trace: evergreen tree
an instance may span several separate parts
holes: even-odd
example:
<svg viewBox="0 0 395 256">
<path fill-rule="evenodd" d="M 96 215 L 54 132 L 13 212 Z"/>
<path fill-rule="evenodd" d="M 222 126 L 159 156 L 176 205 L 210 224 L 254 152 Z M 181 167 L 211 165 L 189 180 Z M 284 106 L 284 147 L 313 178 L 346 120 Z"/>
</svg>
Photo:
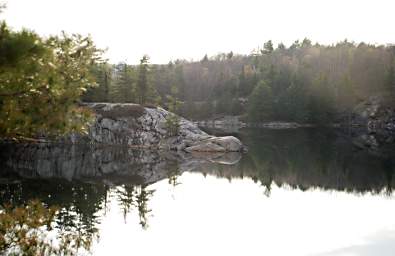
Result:
<svg viewBox="0 0 395 256">
<path fill-rule="evenodd" d="M 395 95 L 395 72 L 394 65 L 395 59 L 393 55 L 392 55 L 390 59 L 390 63 L 387 71 L 386 78 L 386 87 L 388 91 L 391 96 Z"/>
<path fill-rule="evenodd" d="M 334 113 L 334 96 L 333 91 L 329 85 L 327 77 L 323 74 L 320 74 L 314 81 L 312 85 L 310 96 L 309 107 L 309 121 L 316 124 L 323 125 L 330 123 L 333 119 Z"/>
<path fill-rule="evenodd" d="M 209 61 L 208 58 L 207 54 L 205 54 L 201 61 L 201 63 L 207 63 Z"/>
<path fill-rule="evenodd" d="M 166 124 L 168 136 L 175 136 L 179 133 L 180 123 L 180 119 L 178 115 L 176 114 L 179 110 L 180 104 L 181 103 L 178 99 L 178 90 L 177 86 L 173 85 L 171 87 L 171 95 L 167 95 L 168 103 L 168 109 L 170 112 L 168 116 L 166 118 Z"/>
<path fill-rule="evenodd" d="M 391 46 L 376 46 L 362 43 L 358 45 L 346 40 L 334 45 L 328 46 L 317 44 L 312 45 L 311 40 L 305 38 L 301 41 L 296 41 L 288 48 L 281 42 L 275 50 L 271 41 L 266 42 L 261 52 L 256 51 L 250 55 L 239 55 L 231 53 L 221 53 L 211 57 L 205 55 L 201 61 L 195 61 L 177 60 L 166 65 L 151 65 L 149 72 L 144 64 L 137 67 L 129 66 L 133 79 L 137 102 L 158 102 L 159 96 L 166 100 L 167 95 L 171 94 L 171 85 L 177 86 L 178 92 L 178 99 L 185 104 L 181 107 L 183 115 L 190 118 L 208 118 L 214 111 L 218 114 L 247 114 L 250 110 L 247 106 L 247 97 L 251 96 L 259 81 L 264 79 L 271 90 L 273 101 L 272 120 L 304 122 L 330 122 L 337 115 L 349 114 L 356 104 L 372 95 L 384 95 L 395 92 L 394 77 L 394 60 L 395 48 Z M 114 82 L 110 84 L 111 91 L 117 88 L 116 83 L 118 70 L 113 71 Z M 98 73 L 97 80 L 100 88 L 102 79 Z M 99 87 L 97 93 L 101 94 Z M 121 96 L 127 95 L 123 92 Z"/>
<path fill-rule="evenodd" d="M 86 93 L 82 96 L 82 100 L 88 102 L 108 102 L 111 100 L 110 93 L 110 89 L 112 85 L 112 68 L 109 64 L 105 63 L 101 64 L 99 64 L 93 67 L 91 72 L 95 77 L 96 79 L 97 87 L 93 87 L 88 89 Z"/>
<path fill-rule="evenodd" d="M 115 78 L 114 85 L 112 89 L 112 100 L 116 102 L 130 103 L 135 101 L 136 100 L 135 93 L 136 90 L 134 84 L 134 69 L 125 63 L 119 63 L 115 68 Z"/>
<path fill-rule="evenodd" d="M 273 44 L 271 40 L 269 40 L 265 43 L 264 44 L 263 50 L 261 50 L 261 53 L 264 54 L 268 54 L 272 53 L 274 49 Z"/>
<path fill-rule="evenodd" d="M 230 60 L 231 60 L 234 54 L 233 51 L 229 52 L 227 55 L 227 59 Z"/>
<path fill-rule="evenodd" d="M 175 68 L 175 86 L 177 87 L 178 93 L 180 99 L 185 99 L 186 95 L 186 87 L 184 75 L 183 69 L 183 65 L 177 64 Z"/>
<path fill-rule="evenodd" d="M 138 71 L 137 92 L 138 98 L 138 103 L 141 104 L 145 104 L 147 100 L 147 96 L 149 87 L 148 82 L 148 77 L 149 67 L 148 62 L 149 64 L 149 59 L 148 55 L 144 55 L 140 61 L 140 63 Z"/>
<path fill-rule="evenodd" d="M 249 119 L 253 121 L 267 121 L 272 119 L 273 115 L 273 105 L 274 101 L 271 88 L 264 80 L 261 80 L 255 88 L 249 98 L 249 104 L 248 111 Z"/>
<path fill-rule="evenodd" d="M 56 36 L 44 39 L 33 32 L 25 30 L 15 32 L 9 29 L 4 22 L 0 26 L 0 137 L 17 137 L 24 136 L 33 137 L 40 134 L 55 135 L 73 131 L 78 132 L 86 132 L 86 125 L 90 120 L 90 112 L 78 106 L 79 97 L 90 87 L 95 86 L 95 80 L 91 72 L 92 68 L 100 59 L 101 51 L 96 48 L 90 38 L 77 35 L 69 36 L 63 33 L 60 37 Z"/>
</svg>

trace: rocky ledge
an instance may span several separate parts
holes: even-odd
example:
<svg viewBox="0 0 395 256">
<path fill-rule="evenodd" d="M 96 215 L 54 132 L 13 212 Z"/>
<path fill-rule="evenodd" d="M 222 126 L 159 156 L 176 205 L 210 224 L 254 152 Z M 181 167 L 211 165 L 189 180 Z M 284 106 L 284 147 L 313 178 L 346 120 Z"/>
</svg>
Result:
<svg viewBox="0 0 395 256">
<path fill-rule="evenodd" d="M 351 118 L 351 125 L 355 126 L 366 127 L 368 132 L 373 134 L 377 133 L 390 132 L 395 132 L 395 109 L 392 97 L 376 96 L 372 96 L 366 100 L 360 103 L 354 108 L 352 117 Z"/>
<path fill-rule="evenodd" d="M 124 103 L 87 103 L 83 105 L 93 110 L 96 114 L 95 120 L 89 129 L 88 135 L 84 136 L 76 135 L 70 136 L 73 143 L 85 142 L 112 145 L 125 145 L 133 147 L 152 148 L 191 152 L 231 152 L 244 151 L 245 149 L 240 140 L 232 136 L 220 137 L 212 136 L 199 129 L 196 124 L 181 117 L 179 119 L 179 128 L 177 134 L 169 135 L 167 119 L 173 114 L 160 107 L 144 107 L 138 104 Z"/>
</svg>

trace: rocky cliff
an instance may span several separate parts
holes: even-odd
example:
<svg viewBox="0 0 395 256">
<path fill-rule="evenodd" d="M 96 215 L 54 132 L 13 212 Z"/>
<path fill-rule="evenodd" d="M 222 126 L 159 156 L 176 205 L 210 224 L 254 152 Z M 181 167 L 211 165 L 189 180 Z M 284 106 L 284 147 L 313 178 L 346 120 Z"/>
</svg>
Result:
<svg viewBox="0 0 395 256">
<path fill-rule="evenodd" d="M 183 118 L 179 117 L 179 128 L 176 134 L 169 135 L 168 118 L 173 114 L 159 107 L 143 107 L 137 104 L 101 103 L 91 103 L 83 105 L 93 110 L 97 114 L 94 122 L 89 129 L 89 134 L 85 136 L 78 135 L 70 136 L 73 143 L 85 142 L 98 144 L 117 145 L 125 145 L 134 147 L 162 149 L 191 152 L 235 152 L 244 150 L 242 143 L 236 138 L 232 136 L 220 137 L 211 136 L 198 128 L 197 125 Z"/>
<path fill-rule="evenodd" d="M 351 118 L 347 123 L 352 134 L 354 144 L 360 147 L 369 148 L 374 151 L 376 151 L 380 148 L 384 148 L 387 146 L 391 146 L 395 141 L 395 109 L 392 103 L 391 104 L 392 99 L 381 96 L 371 96 L 370 98 L 358 104 L 354 109 Z"/>
<path fill-rule="evenodd" d="M 375 133 L 384 131 L 395 132 L 395 110 L 391 103 L 387 102 L 390 100 L 392 101 L 392 99 L 385 99 L 384 97 L 376 96 L 372 96 L 367 100 L 362 102 L 355 107 L 353 113 L 353 119 L 352 121 L 354 125 L 362 126 L 367 128 L 368 132 Z"/>
</svg>

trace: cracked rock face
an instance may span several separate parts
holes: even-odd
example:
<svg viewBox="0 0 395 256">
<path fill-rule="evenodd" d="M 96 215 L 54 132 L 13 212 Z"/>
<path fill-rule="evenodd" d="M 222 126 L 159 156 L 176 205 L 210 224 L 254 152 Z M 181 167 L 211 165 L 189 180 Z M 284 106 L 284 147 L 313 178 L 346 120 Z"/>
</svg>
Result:
<svg viewBox="0 0 395 256">
<path fill-rule="evenodd" d="M 84 105 L 96 112 L 96 119 L 89 129 L 89 134 L 83 137 L 74 135 L 72 139 L 73 142 L 83 141 L 93 143 L 101 143 L 111 145 L 125 145 L 135 147 L 164 149 L 171 150 L 191 152 L 233 152 L 242 151 L 245 149 L 241 142 L 233 136 L 219 137 L 212 136 L 199 129 L 196 124 L 183 118 L 180 118 L 179 125 L 179 132 L 174 136 L 169 136 L 167 126 L 167 118 L 173 114 L 160 107 L 154 108 L 142 107 L 141 105 L 128 103 L 90 103 Z"/>
</svg>

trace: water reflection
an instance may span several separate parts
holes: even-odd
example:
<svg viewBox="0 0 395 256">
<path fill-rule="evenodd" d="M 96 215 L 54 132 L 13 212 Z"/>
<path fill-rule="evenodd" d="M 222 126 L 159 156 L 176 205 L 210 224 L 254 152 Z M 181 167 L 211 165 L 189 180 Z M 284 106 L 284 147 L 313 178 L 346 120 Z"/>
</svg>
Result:
<svg viewBox="0 0 395 256">
<path fill-rule="evenodd" d="M 233 216 L 236 226 L 245 219 L 236 219 L 246 213 L 238 209 L 242 204 L 244 209 L 260 212 L 262 216 L 251 216 L 250 225 L 261 225 L 264 218 L 271 218 L 275 223 L 282 214 L 274 210 L 294 211 L 290 208 L 284 209 L 278 205 L 285 203 L 309 211 L 308 203 L 313 205 L 320 204 L 319 200 L 333 200 L 325 196 L 318 197 L 310 196 L 319 193 L 342 195 L 353 195 L 349 202 L 354 202 L 356 196 L 362 196 L 367 200 L 373 195 L 391 199 L 394 186 L 394 151 L 391 147 L 375 148 L 361 146 L 361 141 L 333 130 L 297 129 L 299 130 L 243 130 L 238 135 L 248 146 L 249 150 L 248 154 L 184 154 L 171 152 L 139 151 L 121 147 L 108 147 L 96 148 L 88 146 L 43 144 L 31 145 L 23 145 L 1 144 L 0 149 L 0 203 L 22 204 L 33 198 L 39 199 L 48 205 L 57 205 L 61 208 L 60 215 L 56 220 L 59 230 L 75 229 L 86 235 L 93 235 L 99 232 L 108 235 L 107 229 L 117 232 L 107 226 L 110 220 L 114 220 L 114 210 L 122 219 L 122 225 L 131 226 L 147 231 L 159 226 L 171 230 L 170 223 L 158 225 L 158 221 L 165 222 L 177 222 L 176 217 L 183 219 L 180 212 L 173 212 L 166 214 L 165 208 L 177 204 L 177 209 L 185 214 L 192 214 L 191 218 L 182 222 L 184 226 L 199 219 L 209 222 L 212 227 L 202 223 L 209 230 L 217 228 L 218 224 L 212 222 L 210 215 L 215 211 Z M 338 243 L 329 255 L 340 255 L 366 247 L 351 247 L 346 243 L 343 250 Z M 260 203 L 272 202 L 267 207 L 272 207 L 270 215 L 266 215 Z M 185 212 L 185 206 L 195 210 L 195 215 L 190 211 Z M 145 236 L 137 231 L 126 231 L 141 236 Z M 297 205 L 293 201 L 308 200 Z M 337 201 L 332 203 L 335 208 L 339 206 Z M 106 251 L 104 242 L 100 250 Z M 306 216 L 311 214 L 307 214 L 300 219 L 307 221 Z M 236 210 L 237 214 L 225 212 Z M 219 208 L 223 203 L 228 208 Z M 389 206 L 387 214 L 393 212 Z M 245 233 L 248 229 L 239 227 Z M 259 193 L 260 197 L 255 198 L 255 193 Z M 381 207 L 387 204 L 381 201 Z M 366 210 L 362 205 L 359 210 Z M 333 213 L 334 209 L 326 208 Z"/>
<path fill-rule="evenodd" d="M 280 186 L 286 184 L 294 188 L 305 190 L 315 186 L 324 189 L 363 193 L 365 192 L 380 193 L 384 190 L 390 195 L 394 186 L 393 174 L 394 170 L 394 148 L 385 148 L 381 151 L 376 150 L 373 154 L 370 148 L 362 148 L 355 145 L 352 138 L 332 130 L 299 129 L 295 130 L 252 130 L 240 135 L 249 146 L 249 154 L 245 155 L 238 164 L 229 171 L 225 172 L 228 177 L 240 177 L 247 176 L 262 184 L 270 191 L 270 184 L 273 182 Z"/>
<path fill-rule="evenodd" d="M 126 218 L 128 213 L 133 209 L 137 209 L 139 217 L 139 223 L 143 229 L 148 228 L 148 215 L 151 211 L 148 207 L 148 201 L 152 196 L 155 190 L 146 189 L 148 187 L 144 186 L 122 185 L 124 186 L 117 187 L 115 191 L 116 196 L 119 203 L 120 209 L 122 209 L 125 222 L 126 224 Z"/>
<path fill-rule="evenodd" d="M 173 190 L 167 179 L 148 186 L 156 191 L 148 203 L 154 214 L 149 220 L 149 230 L 140 230 L 134 224 L 138 216 L 128 215 L 128 226 L 121 221 L 122 217 L 115 210 L 106 218 L 100 226 L 102 236 L 100 242 L 94 248 L 95 255 L 107 255 L 111 253 L 123 254 L 133 244 L 133 254 L 156 255 L 160 254 L 185 255 L 262 255 L 262 246 L 267 255 L 317 255 L 321 253 L 330 252 L 351 246 L 368 246 L 372 236 L 378 232 L 384 232 L 388 235 L 395 231 L 395 221 L 392 216 L 395 212 L 395 205 L 393 199 L 367 193 L 362 196 L 352 193 L 325 190 L 311 188 L 306 191 L 295 190 L 288 186 L 279 187 L 272 183 L 270 198 L 263 195 L 261 186 L 253 183 L 250 178 L 232 179 L 231 183 L 226 179 L 219 179 L 210 175 L 205 178 L 201 173 L 183 173 L 179 178 L 180 184 Z M 112 234 L 118 232 L 115 240 Z M 175 194 L 176 198 L 171 197 Z"/>
<path fill-rule="evenodd" d="M 109 188 L 119 185 L 119 193 L 129 201 L 136 197 L 136 191 L 160 180 L 167 179 L 174 187 L 179 183 L 177 178 L 184 172 L 196 172 L 229 179 L 249 177 L 264 187 L 265 193 L 269 197 L 272 183 L 281 186 L 286 184 L 295 189 L 306 190 L 312 187 L 318 187 L 323 189 L 362 193 L 368 192 L 379 193 L 383 191 L 390 195 L 394 186 L 394 167 L 393 149 L 371 152 L 370 148 L 364 149 L 353 143 L 354 138 L 331 130 L 302 129 L 292 130 L 263 130 L 255 129 L 236 134 L 249 146 L 249 152 L 242 155 L 238 153 L 218 154 L 185 154 L 170 152 L 143 151 L 120 147 L 109 147 L 93 148 L 88 146 L 41 144 L 33 145 L 29 144 L 16 146 L 11 144 L 2 144 L 0 157 L 1 165 L 1 200 L 19 203 L 33 197 L 44 200 L 49 204 L 58 203 L 68 209 L 73 201 L 77 208 L 91 207 L 80 212 L 96 212 L 101 209 Z M 126 206 L 125 213 L 130 211 Z M 90 205 L 85 202 L 95 202 Z"/>
<path fill-rule="evenodd" d="M 369 242 L 362 244 L 348 246 L 319 254 L 315 256 L 339 256 L 348 255 L 369 256 L 375 255 L 386 256 L 390 256 L 394 255 L 395 247 L 394 241 L 395 239 L 395 235 L 391 232 L 386 232 L 382 231 L 373 235 L 368 238 Z"/>
</svg>

